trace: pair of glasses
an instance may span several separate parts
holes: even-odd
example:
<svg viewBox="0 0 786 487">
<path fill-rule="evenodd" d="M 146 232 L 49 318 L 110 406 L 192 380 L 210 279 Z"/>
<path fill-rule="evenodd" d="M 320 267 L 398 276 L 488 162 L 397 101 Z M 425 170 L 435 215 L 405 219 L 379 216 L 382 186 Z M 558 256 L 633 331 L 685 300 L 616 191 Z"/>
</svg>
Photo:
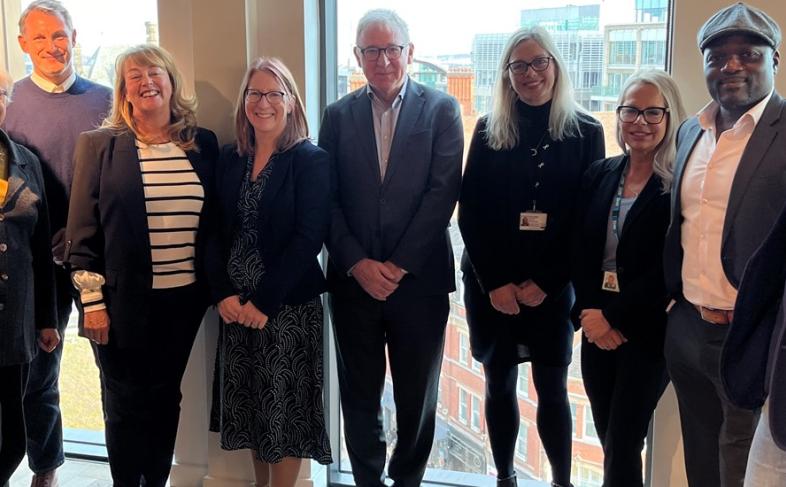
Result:
<svg viewBox="0 0 786 487">
<path fill-rule="evenodd" d="M 669 108 L 661 107 L 648 107 L 642 110 L 632 106 L 618 106 L 616 111 L 619 121 L 626 123 L 632 123 L 637 121 L 640 116 L 643 116 L 644 121 L 649 124 L 658 124 L 662 122 L 666 113 L 670 111 Z"/>
<path fill-rule="evenodd" d="M 514 61 L 507 64 L 506 68 L 514 74 L 525 74 L 530 67 L 536 72 L 541 72 L 546 70 L 549 66 L 550 62 L 553 58 L 551 56 L 535 57 L 531 62 L 521 61 Z"/>
<path fill-rule="evenodd" d="M 402 45 L 391 45 L 384 48 L 376 47 L 370 47 L 362 48 L 358 47 L 365 61 L 377 61 L 383 51 L 388 60 L 394 60 L 400 58 L 405 47 Z"/>
<path fill-rule="evenodd" d="M 270 105 L 281 105 L 286 97 L 286 93 L 281 91 L 275 91 L 263 92 L 253 89 L 247 89 L 245 93 L 245 101 L 248 103 L 258 103 L 264 97 Z"/>
</svg>

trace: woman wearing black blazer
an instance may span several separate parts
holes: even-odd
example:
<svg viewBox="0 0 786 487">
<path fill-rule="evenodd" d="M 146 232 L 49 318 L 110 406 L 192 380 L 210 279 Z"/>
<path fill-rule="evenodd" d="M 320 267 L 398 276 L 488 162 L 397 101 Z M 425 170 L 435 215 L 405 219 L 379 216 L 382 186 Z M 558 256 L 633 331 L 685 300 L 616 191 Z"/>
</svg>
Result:
<svg viewBox="0 0 786 487">
<path fill-rule="evenodd" d="M 113 109 L 102 128 L 81 134 L 75 152 L 75 169 L 66 234 L 66 253 L 73 281 L 80 294 L 80 333 L 93 341 L 101 369 L 108 454 L 114 485 L 139 487 L 142 477 L 146 486 L 165 486 L 171 466 L 179 417 L 180 384 L 196 333 L 210 300 L 203 266 L 214 165 L 218 150 L 215 134 L 195 126 L 195 100 L 184 97 L 182 79 L 170 55 L 158 46 L 144 45 L 125 50 L 117 59 Z"/>
<path fill-rule="evenodd" d="M 221 317 L 210 430 L 221 432 L 221 447 L 228 450 L 251 449 L 257 485 L 294 486 L 302 458 L 312 458 L 326 465 L 332 459 L 325 426 L 322 398 L 322 335 L 323 311 L 320 295 L 327 288 L 318 259 L 330 221 L 328 154 L 310 142 L 304 110 L 294 79 L 282 62 L 274 58 L 260 58 L 251 64 L 240 88 L 235 117 L 237 144 L 223 149 L 217 173 L 217 196 L 220 208 L 220 226 L 210 237 L 210 268 L 212 293 Z"/>
<path fill-rule="evenodd" d="M 631 76 L 621 93 L 617 110 L 617 139 L 625 154 L 595 162 L 585 174 L 580 199 L 574 257 L 573 276 L 576 300 L 573 310 L 574 323 L 583 329 L 582 372 L 597 432 L 604 449 L 604 487 L 642 486 L 641 451 L 653 411 L 667 383 L 667 378 L 662 351 L 665 331 L 667 298 L 663 276 L 662 257 L 665 234 L 669 223 L 670 205 L 669 195 L 675 151 L 674 138 L 685 113 L 675 83 L 664 71 L 647 71 Z"/>
<path fill-rule="evenodd" d="M 462 264 L 468 325 L 473 356 L 484 365 L 486 384 L 486 417 L 499 486 L 516 486 L 513 458 L 519 427 L 519 414 L 516 390 L 518 363 L 531 360 L 534 383 L 538 396 L 537 426 L 551 466 L 554 486 L 570 486 L 571 458 L 571 416 L 567 393 L 567 369 L 571 359 L 573 330 L 569 318 L 573 295 L 570 285 L 570 243 L 581 176 L 591 162 L 604 156 L 604 139 L 601 125 L 574 103 L 563 61 L 546 31 L 535 28 L 521 30 L 511 36 L 501 59 L 492 112 L 478 122 L 468 154 L 459 206 L 459 223 L 465 246 Z"/>
</svg>

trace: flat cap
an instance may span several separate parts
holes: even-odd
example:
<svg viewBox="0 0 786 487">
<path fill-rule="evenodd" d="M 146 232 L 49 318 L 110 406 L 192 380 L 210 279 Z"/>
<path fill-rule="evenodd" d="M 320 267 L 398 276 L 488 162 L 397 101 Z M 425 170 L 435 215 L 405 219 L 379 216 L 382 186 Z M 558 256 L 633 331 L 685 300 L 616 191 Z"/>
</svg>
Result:
<svg viewBox="0 0 786 487">
<path fill-rule="evenodd" d="M 777 23 L 767 14 L 761 10 L 741 2 L 739 2 L 720 10 L 710 17 L 699 30 L 697 36 L 698 48 L 703 51 L 706 46 L 714 40 L 727 35 L 736 34 L 752 35 L 761 39 L 770 47 L 777 49 L 781 41 L 781 30 Z"/>
</svg>

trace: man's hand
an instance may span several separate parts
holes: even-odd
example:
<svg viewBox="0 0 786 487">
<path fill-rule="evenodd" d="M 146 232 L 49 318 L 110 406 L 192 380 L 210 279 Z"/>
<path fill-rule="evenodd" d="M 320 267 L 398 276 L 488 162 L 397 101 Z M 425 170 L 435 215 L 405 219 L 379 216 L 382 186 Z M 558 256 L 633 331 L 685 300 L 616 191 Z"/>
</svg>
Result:
<svg viewBox="0 0 786 487">
<path fill-rule="evenodd" d="M 219 302 L 217 308 L 220 315 L 224 323 L 233 323 L 238 321 L 238 316 L 242 308 L 238 294 L 225 298 Z"/>
<path fill-rule="evenodd" d="M 397 289 L 398 285 L 396 279 L 398 275 L 381 262 L 366 258 L 359 261 L 352 269 L 352 275 L 366 292 L 375 299 L 380 301 L 384 301 Z"/>
<path fill-rule="evenodd" d="M 101 309 L 85 313 L 83 326 L 85 337 L 102 346 L 108 344 L 108 334 L 110 323 L 110 319 L 106 310 L 107 309 Z"/>
<path fill-rule="evenodd" d="M 627 340 L 622 334 L 619 330 L 612 328 L 605 334 L 601 336 L 595 341 L 595 345 L 604 350 L 610 351 L 614 350 L 623 344 L 627 342 Z"/>
<path fill-rule="evenodd" d="M 38 345 L 44 352 L 50 353 L 57 347 L 61 339 L 58 330 L 54 328 L 47 328 L 39 331 L 38 340 Z"/>
<path fill-rule="evenodd" d="M 583 309 L 579 316 L 583 333 L 586 336 L 590 343 L 593 343 L 602 336 L 609 332 L 612 328 L 608 322 L 600 309 Z"/>
<path fill-rule="evenodd" d="M 236 322 L 249 328 L 260 329 L 264 328 L 268 321 L 268 316 L 262 312 L 250 301 L 248 301 L 240 307 L 237 317 Z"/>
<path fill-rule="evenodd" d="M 543 302 L 547 295 L 533 280 L 530 279 L 517 286 L 516 293 L 516 298 L 519 303 L 529 307 L 537 307 Z"/>
<path fill-rule="evenodd" d="M 53 261 L 58 265 L 63 265 L 64 260 L 65 246 L 65 228 L 61 228 L 53 234 L 51 243 L 52 247 Z"/>
<path fill-rule="evenodd" d="M 513 284 L 509 283 L 490 292 L 489 296 L 492 306 L 498 311 L 504 314 L 511 315 L 517 315 L 520 311 L 519 302 L 518 304 L 516 295 L 518 287 Z"/>
<path fill-rule="evenodd" d="M 399 284 L 401 280 L 407 274 L 403 269 L 399 267 L 394 263 L 388 260 L 383 263 L 383 264 L 394 277 L 393 280 L 396 284 Z"/>
</svg>

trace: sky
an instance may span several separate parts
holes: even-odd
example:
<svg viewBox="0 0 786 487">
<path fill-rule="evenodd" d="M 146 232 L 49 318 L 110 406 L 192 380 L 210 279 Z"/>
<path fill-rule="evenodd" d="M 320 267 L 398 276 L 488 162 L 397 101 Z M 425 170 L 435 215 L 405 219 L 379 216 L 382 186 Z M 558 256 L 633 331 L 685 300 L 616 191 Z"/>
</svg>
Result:
<svg viewBox="0 0 786 487">
<path fill-rule="evenodd" d="M 392 8 L 408 23 L 416 57 L 430 57 L 440 54 L 469 54 L 474 33 L 485 33 L 512 32 L 519 26 L 520 10 L 569 5 L 601 4 L 600 25 L 634 22 L 634 0 L 449 0 L 347 0 L 337 0 L 338 16 L 338 64 L 346 64 L 348 59 L 352 60 L 352 48 L 355 42 L 355 30 L 357 22 L 364 12 L 372 8 Z"/>
</svg>

